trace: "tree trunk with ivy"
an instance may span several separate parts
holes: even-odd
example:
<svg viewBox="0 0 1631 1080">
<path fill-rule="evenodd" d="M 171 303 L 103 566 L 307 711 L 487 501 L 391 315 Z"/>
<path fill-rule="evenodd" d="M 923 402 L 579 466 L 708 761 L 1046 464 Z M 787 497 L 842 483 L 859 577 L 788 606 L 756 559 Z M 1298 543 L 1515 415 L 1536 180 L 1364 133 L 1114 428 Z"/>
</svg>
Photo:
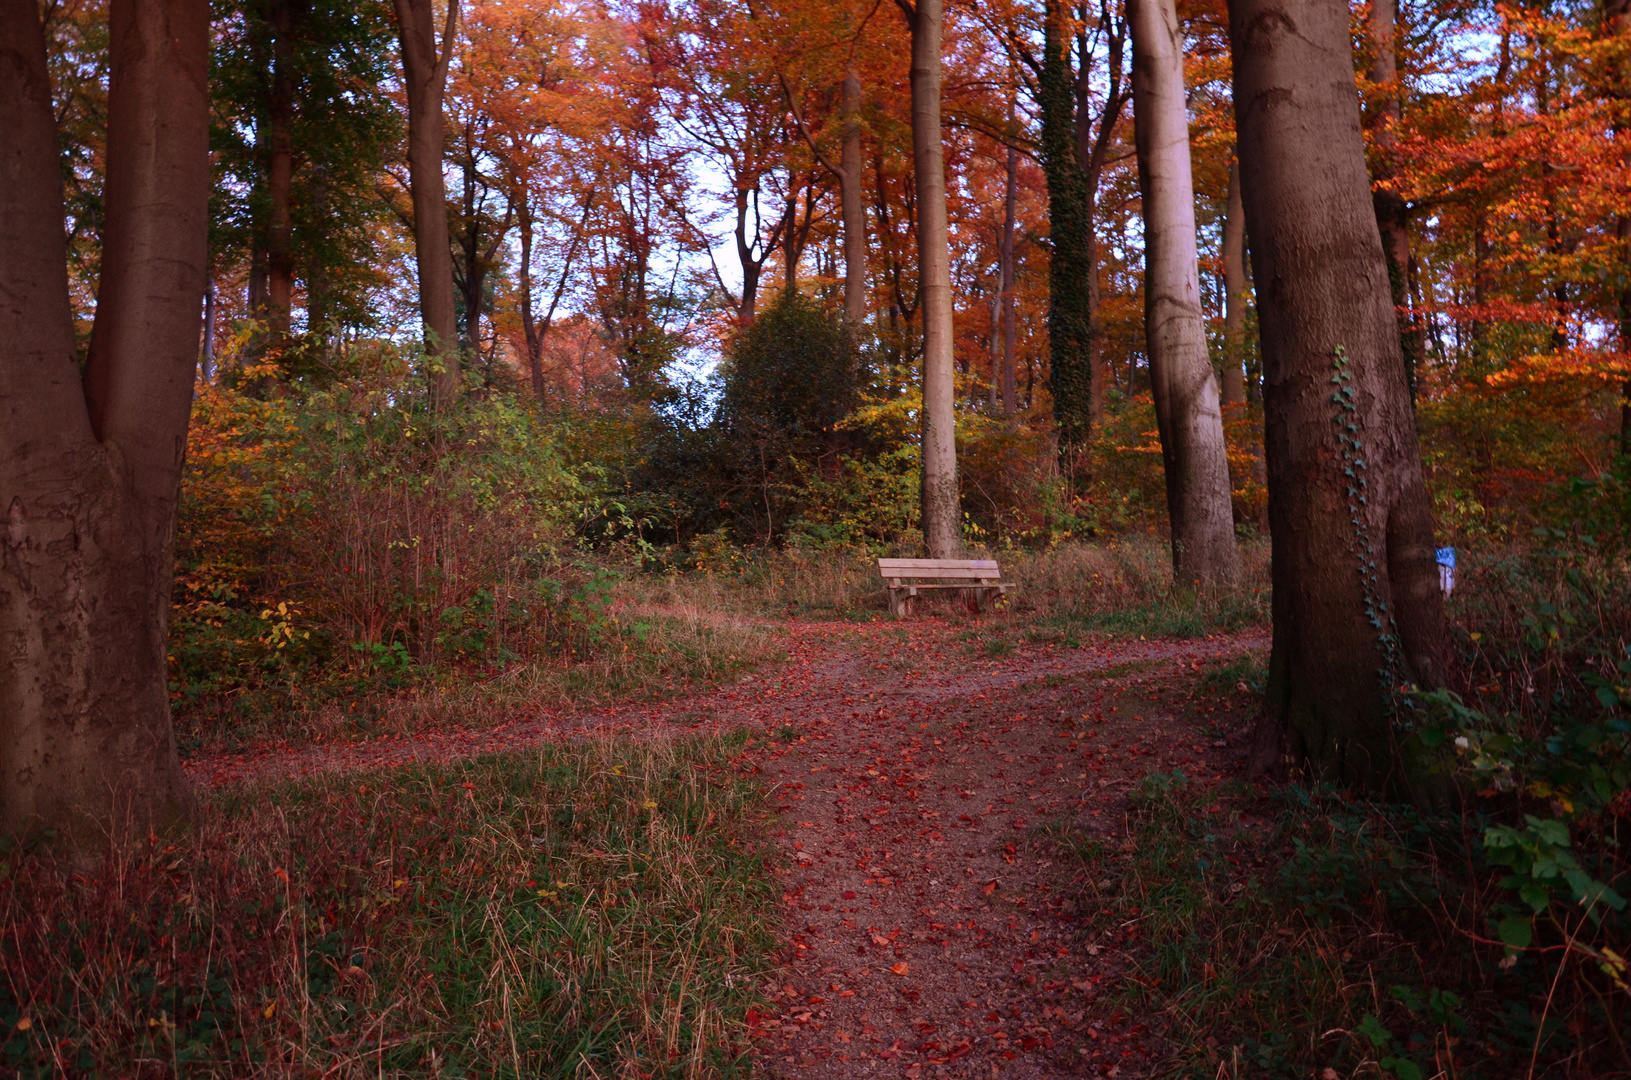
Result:
<svg viewBox="0 0 1631 1080">
<path fill-rule="evenodd" d="M 29 0 L 0 0 L 0 510 L 6 517 L 0 540 L 0 834 L 48 827 L 90 846 L 112 833 L 142 832 L 185 816 L 191 803 L 172 737 L 166 662 L 177 492 L 192 398 L 204 286 L 209 185 L 207 70 L 210 13 L 205 0 L 113 0 L 109 12 L 110 56 L 104 226 L 95 318 L 83 375 L 77 362 L 69 291 L 59 150 L 38 8 Z"/>
<path fill-rule="evenodd" d="M 1051 389 L 1056 432 L 1062 458 L 1088 442 L 1091 433 L 1093 394 L 1090 342 L 1089 288 L 1093 271 L 1089 248 L 1091 225 L 1085 176 L 1078 156 L 1075 117 L 1075 88 L 1070 59 L 1070 8 L 1058 0 L 1047 0 L 1045 15 L 1044 51 L 1037 98 L 1041 113 L 1041 150 L 1048 191 L 1050 245 L 1048 330 Z"/>
<path fill-rule="evenodd" d="M 1378 789 L 1412 789 L 1396 703 L 1402 686 L 1441 687 L 1446 680 L 1446 627 L 1435 559 L 1430 503 L 1423 478 L 1386 259 L 1372 204 L 1353 77 L 1348 5 L 1337 0 L 1229 0 L 1235 111 L 1244 204 L 1257 289 L 1264 377 L 1269 508 L 1273 550 L 1273 649 L 1254 766 L 1263 770 L 1289 760 L 1316 777 Z"/>
</svg>

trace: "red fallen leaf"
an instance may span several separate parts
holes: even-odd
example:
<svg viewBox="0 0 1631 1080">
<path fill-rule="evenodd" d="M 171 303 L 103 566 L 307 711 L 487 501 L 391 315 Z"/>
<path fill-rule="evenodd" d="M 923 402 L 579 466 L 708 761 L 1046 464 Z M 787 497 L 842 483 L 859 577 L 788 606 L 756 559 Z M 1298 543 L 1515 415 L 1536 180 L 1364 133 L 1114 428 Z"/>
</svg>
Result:
<svg viewBox="0 0 1631 1080">
<path fill-rule="evenodd" d="M 857 898 L 857 893 L 853 891 L 844 891 L 842 894 L 842 898 L 846 900 L 853 900 Z"/>
<path fill-rule="evenodd" d="M 902 1053 L 898 1039 L 896 1039 L 889 1048 L 878 1052 L 878 1057 L 885 1060 L 888 1060 L 898 1056 Z"/>
<path fill-rule="evenodd" d="M 1212 814 L 1221 813 L 1223 809 L 1221 804 L 1214 804 L 1207 807 L 1205 812 Z"/>
<path fill-rule="evenodd" d="M 997 880 L 993 879 L 983 886 L 979 891 L 983 894 L 989 896 L 997 889 L 999 884 Z"/>
<path fill-rule="evenodd" d="M 755 1028 L 759 1027 L 762 1021 L 762 1016 L 756 1009 L 750 1008 L 745 1012 L 745 1022 L 751 1028 Z"/>
<path fill-rule="evenodd" d="M 904 976 L 908 974 L 909 966 L 907 962 L 900 962 L 891 966 L 889 970 L 897 976 Z"/>
<path fill-rule="evenodd" d="M 948 1062 L 956 1061 L 962 1057 L 967 1056 L 972 1050 L 972 1043 L 966 1039 L 950 1049 L 948 1056 Z"/>
</svg>

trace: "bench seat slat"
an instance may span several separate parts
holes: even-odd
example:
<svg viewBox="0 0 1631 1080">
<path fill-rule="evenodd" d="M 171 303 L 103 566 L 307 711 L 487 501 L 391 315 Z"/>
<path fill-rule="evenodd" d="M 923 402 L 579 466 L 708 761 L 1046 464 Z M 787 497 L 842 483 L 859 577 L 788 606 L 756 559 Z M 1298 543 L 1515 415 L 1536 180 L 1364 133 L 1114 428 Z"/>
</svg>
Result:
<svg viewBox="0 0 1631 1080">
<path fill-rule="evenodd" d="M 938 569 L 968 569 L 972 568 L 987 569 L 995 573 L 997 569 L 997 562 L 993 560 L 947 560 L 881 558 L 877 560 L 880 572 L 899 572 L 910 577 L 910 572 Z"/>
<path fill-rule="evenodd" d="M 993 579 L 998 577 L 994 570 L 963 568 L 965 569 L 906 570 L 896 569 L 885 571 L 880 575 L 890 578 L 938 580 L 952 579 L 963 580 L 972 580 Z"/>
</svg>

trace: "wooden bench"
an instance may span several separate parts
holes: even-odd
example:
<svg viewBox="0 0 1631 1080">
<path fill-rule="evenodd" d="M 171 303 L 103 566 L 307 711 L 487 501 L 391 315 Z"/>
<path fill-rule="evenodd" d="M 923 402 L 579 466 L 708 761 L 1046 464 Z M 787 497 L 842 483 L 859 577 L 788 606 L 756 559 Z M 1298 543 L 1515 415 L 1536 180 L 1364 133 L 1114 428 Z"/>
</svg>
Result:
<svg viewBox="0 0 1631 1080">
<path fill-rule="evenodd" d="M 1017 586 L 999 581 L 1000 571 L 995 560 L 952 560 L 879 558 L 878 565 L 880 576 L 886 579 L 890 612 L 898 618 L 911 614 L 912 603 L 921 590 L 960 589 L 972 595 L 973 605 L 976 611 L 986 593 L 995 592 L 1000 597 Z"/>
</svg>

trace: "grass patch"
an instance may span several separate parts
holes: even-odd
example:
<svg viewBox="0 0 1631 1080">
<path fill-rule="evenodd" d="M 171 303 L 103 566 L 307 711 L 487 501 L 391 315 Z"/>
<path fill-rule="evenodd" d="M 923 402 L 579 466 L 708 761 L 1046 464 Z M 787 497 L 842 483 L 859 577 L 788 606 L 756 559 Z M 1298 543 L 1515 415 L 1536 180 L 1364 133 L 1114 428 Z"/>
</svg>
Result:
<svg viewBox="0 0 1631 1080">
<path fill-rule="evenodd" d="M 921 613 L 1021 630 L 1032 640 L 1076 645 L 1086 633 L 1186 637 L 1265 624 L 1268 618 L 1268 546 L 1258 541 L 1241 545 L 1242 573 L 1236 587 L 1199 594 L 1173 588 L 1170 547 L 1155 540 L 1133 539 L 1106 544 L 1064 543 L 1043 551 L 968 552 L 970 556 L 996 557 L 1004 580 L 1018 585 L 1006 602 L 979 616 L 968 615 L 959 596 L 920 596 Z M 799 616 L 869 620 L 885 616 L 887 601 L 873 554 L 846 550 L 810 552 L 742 550 L 725 570 L 647 575 L 629 586 L 654 605 L 683 605 L 703 611 L 728 611 L 764 618 Z"/>
<path fill-rule="evenodd" d="M 1605 976 L 1576 959 L 1561 976 L 1577 992 L 1555 996 L 1559 950 L 1525 951 L 1503 965 L 1503 948 L 1473 940 L 1493 937 L 1492 904 L 1501 891 L 1482 858 L 1479 822 L 1429 817 L 1405 807 L 1364 802 L 1332 792 L 1287 788 L 1265 797 L 1200 788 L 1177 773 L 1147 777 L 1131 800 L 1131 844 L 1119 854 L 1085 844 L 1062 844 L 1086 865 L 1084 903 L 1101 911 L 1096 933 L 1116 941 L 1133 961 L 1116 1005 L 1159 1018 L 1171 1053 L 1160 1074 L 1175 1077 L 1308 1077 L 1330 1067 L 1342 1076 L 1499 1078 L 1526 1075 L 1533 1056 L 1537 1075 L 1619 1075 L 1626 1066 L 1627 1001 Z"/>
<path fill-rule="evenodd" d="M 534 753 L 297 784 L 216 801 L 184 838 L 114 846 L 91 871 L 54 858 L 45 844 L 10 848 L 0 860 L 0 1067 L 15 1076 L 296 1074 L 313 1076 L 414 1075 L 525 1077 L 735 1075 L 747 1072 L 739 1023 L 771 945 L 772 891 L 755 834 L 759 788 L 734 768 L 731 742 L 716 739 L 632 745 L 605 742 L 548 747 Z"/>
<path fill-rule="evenodd" d="M 686 605 L 654 608 L 620 596 L 621 608 L 598 628 L 596 644 L 578 656 L 567 653 L 517 660 L 501 668 L 451 665 L 403 668 L 392 672 L 358 670 L 324 681 L 303 681 L 293 673 L 281 684 L 233 694 L 176 701 L 176 734 L 183 756 L 237 749 L 261 741 L 288 739 L 309 742 L 405 735 L 455 726 L 480 729 L 511 719 L 518 709 L 595 707 L 619 700 L 658 700 L 698 692 L 782 657 L 773 630 L 752 620 Z"/>
</svg>

